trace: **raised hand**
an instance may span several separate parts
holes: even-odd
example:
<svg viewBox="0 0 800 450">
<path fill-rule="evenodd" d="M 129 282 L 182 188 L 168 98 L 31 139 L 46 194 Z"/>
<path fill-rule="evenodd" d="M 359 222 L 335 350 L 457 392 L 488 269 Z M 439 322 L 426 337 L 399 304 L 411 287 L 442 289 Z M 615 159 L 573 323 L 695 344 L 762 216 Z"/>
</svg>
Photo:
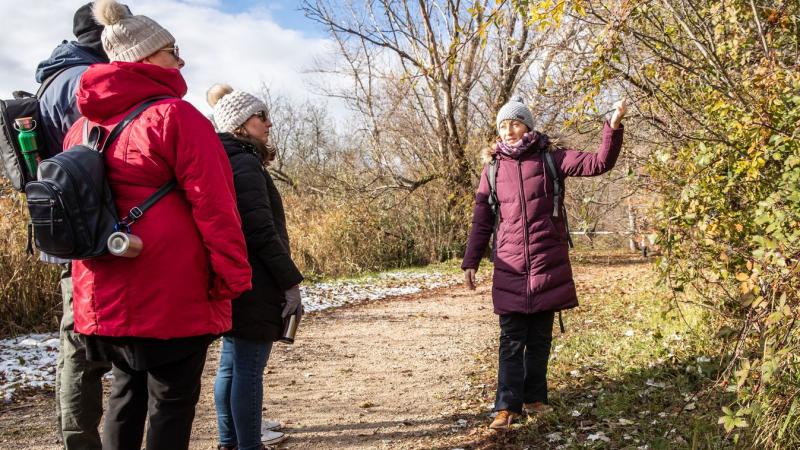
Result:
<svg viewBox="0 0 800 450">
<path fill-rule="evenodd" d="M 622 120 L 627 113 L 628 107 L 627 98 L 623 98 L 614 105 L 615 110 L 610 121 L 610 126 L 615 129 L 619 128 Z"/>
</svg>

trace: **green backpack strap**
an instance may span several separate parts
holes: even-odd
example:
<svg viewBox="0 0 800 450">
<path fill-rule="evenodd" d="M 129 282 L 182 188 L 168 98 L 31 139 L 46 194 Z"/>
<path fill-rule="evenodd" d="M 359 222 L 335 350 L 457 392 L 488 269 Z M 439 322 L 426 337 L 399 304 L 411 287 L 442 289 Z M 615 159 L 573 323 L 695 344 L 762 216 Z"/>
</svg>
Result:
<svg viewBox="0 0 800 450">
<path fill-rule="evenodd" d="M 570 248 L 575 248 L 571 237 L 566 210 L 563 204 L 564 182 L 563 178 L 559 175 L 551 152 L 543 151 L 543 157 L 547 171 L 551 179 L 553 179 L 554 200 L 553 217 L 558 217 L 562 214 L 566 230 L 567 238 Z"/>
</svg>

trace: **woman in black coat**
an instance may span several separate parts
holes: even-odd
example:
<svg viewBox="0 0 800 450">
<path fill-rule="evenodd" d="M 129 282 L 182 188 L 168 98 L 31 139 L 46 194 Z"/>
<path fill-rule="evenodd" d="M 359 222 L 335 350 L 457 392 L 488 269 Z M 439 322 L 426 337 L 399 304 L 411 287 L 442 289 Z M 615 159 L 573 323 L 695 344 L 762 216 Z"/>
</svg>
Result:
<svg viewBox="0 0 800 450">
<path fill-rule="evenodd" d="M 232 167 L 238 207 L 253 275 L 252 289 L 232 302 L 232 329 L 224 336 L 219 368 L 215 382 L 215 398 L 221 449 L 249 450 L 262 448 L 261 427 L 261 411 L 263 395 L 263 375 L 273 342 L 281 338 L 284 317 L 293 314 L 302 315 L 303 310 L 300 298 L 299 285 L 303 278 L 290 256 L 288 235 L 281 197 L 265 166 L 276 156 L 267 143 L 271 124 L 265 104 L 253 95 L 233 89 L 226 85 L 216 85 L 209 90 L 208 99 L 214 110 L 214 120 Z M 266 438 L 266 443 L 273 444 L 282 439 L 282 434 L 274 432 Z"/>
</svg>

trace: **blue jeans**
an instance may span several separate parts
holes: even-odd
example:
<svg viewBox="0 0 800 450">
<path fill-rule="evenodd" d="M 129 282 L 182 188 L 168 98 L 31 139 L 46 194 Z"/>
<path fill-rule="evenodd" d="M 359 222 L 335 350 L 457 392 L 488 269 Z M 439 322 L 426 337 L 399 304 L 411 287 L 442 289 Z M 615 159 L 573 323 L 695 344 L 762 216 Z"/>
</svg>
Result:
<svg viewBox="0 0 800 450">
<path fill-rule="evenodd" d="M 220 444 L 229 447 L 238 446 L 238 450 L 248 450 L 261 449 L 261 413 L 263 397 L 263 375 L 272 346 L 272 342 L 261 342 L 232 337 L 224 337 L 219 366 L 215 382 L 214 391 Z"/>
</svg>

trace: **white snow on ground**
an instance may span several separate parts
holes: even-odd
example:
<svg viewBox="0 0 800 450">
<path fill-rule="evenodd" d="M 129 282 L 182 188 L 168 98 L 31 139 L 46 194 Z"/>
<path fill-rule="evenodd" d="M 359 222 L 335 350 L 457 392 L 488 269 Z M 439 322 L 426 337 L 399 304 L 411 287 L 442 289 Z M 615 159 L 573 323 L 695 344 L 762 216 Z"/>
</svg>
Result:
<svg viewBox="0 0 800 450">
<path fill-rule="evenodd" d="M 24 387 L 35 388 L 50 387 L 54 385 L 55 372 L 58 344 L 58 334 L 31 334 L 10 339 L 0 340 L 0 396 L 6 402 L 10 401 L 17 389 Z"/>
<path fill-rule="evenodd" d="M 424 290 L 452 286 L 461 282 L 462 275 L 436 272 L 410 272 L 397 271 L 384 273 L 355 280 L 339 280 L 305 285 L 301 287 L 304 305 L 306 312 L 317 311 L 363 301 L 377 300 L 385 298 L 416 293 Z M 0 401 L 10 402 L 19 389 L 54 387 L 55 372 L 59 342 L 57 333 L 24 335 L 9 339 L 0 340 Z"/>
<path fill-rule="evenodd" d="M 354 280 L 338 280 L 329 282 L 317 283 L 301 287 L 305 311 L 316 311 L 367 300 L 376 300 L 390 297 L 417 293 L 423 290 L 452 286 L 461 282 L 461 276 L 456 274 L 407 272 L 395 271 L 397 272 L 388 272 L 362 279 Z"/>
</svg>

